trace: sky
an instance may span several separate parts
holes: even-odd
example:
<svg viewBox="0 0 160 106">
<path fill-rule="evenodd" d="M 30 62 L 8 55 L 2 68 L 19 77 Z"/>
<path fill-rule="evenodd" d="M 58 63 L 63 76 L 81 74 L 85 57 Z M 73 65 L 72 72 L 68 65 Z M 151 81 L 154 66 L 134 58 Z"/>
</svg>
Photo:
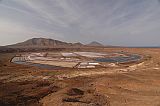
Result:
<svg viewBox="0 0 160 106">
<path fill-rule="evenodd" d="M 160 0 L 0 0 L 0 44 L 1 46 L 15 43 L 24 41 L 28 39 L 41 37 L 55 39 L 75 43 L 75 42 L 88 43 L 92 41 L 97 41 L 105 45 L 126 46 L 160 46 Z"/>
</svg>

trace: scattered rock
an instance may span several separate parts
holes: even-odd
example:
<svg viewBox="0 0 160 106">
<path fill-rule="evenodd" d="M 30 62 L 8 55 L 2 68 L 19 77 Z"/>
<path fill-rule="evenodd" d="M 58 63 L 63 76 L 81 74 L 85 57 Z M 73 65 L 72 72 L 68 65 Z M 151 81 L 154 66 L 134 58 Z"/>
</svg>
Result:
<svg viewBox="0 0 160 106">
<path fill-rule="evenodd" d="M 76 102 L 76 106 L 78 105 L 79 106 L 85 106 L 83 105 L 88 106 L 110 106 L 109 97 L 107 97 L 101 94 L 97 93 L 96 92 L 92 90 L 93 91 L 85 90 L 87 91 L 83 91 L 77 88 L 74 88 L 70 89 L 67 93 L 66 97 L 62 99 L 62 101 L 64 104 L 65 106 L 65 102 L 69 102 L 70 104 L 75 105 Z"/>
<path fill-rule="evenodd" d="M 70 89 L 67 93 L 67 95 L 71 96 L 84 95 L 84 91 L 81 90 L 77 88 L 74 88 Z"/>
<path fill-rule="evenodd" d="M 152 68 L 155 70 L 159 70 L 159 68 Z"/>
<path fill-rule="evenodd" d="M 63 98 L 62 101 L 65 102 L 81 102 L 77 99 L 79 98 Z"/>
</svg>

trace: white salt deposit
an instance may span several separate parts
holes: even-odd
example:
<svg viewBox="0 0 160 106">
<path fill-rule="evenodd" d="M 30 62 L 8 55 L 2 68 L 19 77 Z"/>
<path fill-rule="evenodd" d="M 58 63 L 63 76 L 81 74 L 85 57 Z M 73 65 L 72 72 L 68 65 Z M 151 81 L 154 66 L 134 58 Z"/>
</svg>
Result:
<svg viewBox="0 0 160 106">
<path fill-rule="evenodd" d="M 88 68 L 95 68 L 94 64 L 93 66 L 91 65 L 85 67 Z"/>
<path fill-rule="evenodd" d="M 90 65 L 101 65 L 99 63 L 91 62 L 87 63 Z"/>
<path fill-rule="evenodd" d="M 81 62 L 80 65 L 88 65 L 88 63 L 86 62 Z"/>
<path fill-rule="evenodd" d="M 76 54 L 86 57 L 102 57 L 108 54 L 101 53 L 89 52 L 73 52 Z"/>
<path fill-rule="evenodd" d="M 68 57 L 77 56 L 76 54 L 72 53 L 62 53 L 61 52 L 62 56 Z"/>
</svg>

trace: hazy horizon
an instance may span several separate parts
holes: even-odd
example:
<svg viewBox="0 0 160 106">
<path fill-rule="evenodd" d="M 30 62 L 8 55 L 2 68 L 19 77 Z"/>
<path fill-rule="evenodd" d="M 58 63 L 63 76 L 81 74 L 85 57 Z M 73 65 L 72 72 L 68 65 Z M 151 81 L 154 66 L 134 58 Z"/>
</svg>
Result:
<svg viewBox="0 0 160 106">
<path fill-rule="evenodd" d="M 122 46 L 133 46 L 148 47 L 146 46 L 155 47 L 160 46 L 160 41 L 159 43 L 160 35 L 160 0 L 24 0 L 0 0 L 0 46 L 8 45 L 13 44 L 27 40 L 33 38 L 40 38 L 38 37 L 55 39 L 68 42 L 81 42 L 85 44 L 90 42 L 95 41 L 99 42 L 105 45 Z"/>
</svg>

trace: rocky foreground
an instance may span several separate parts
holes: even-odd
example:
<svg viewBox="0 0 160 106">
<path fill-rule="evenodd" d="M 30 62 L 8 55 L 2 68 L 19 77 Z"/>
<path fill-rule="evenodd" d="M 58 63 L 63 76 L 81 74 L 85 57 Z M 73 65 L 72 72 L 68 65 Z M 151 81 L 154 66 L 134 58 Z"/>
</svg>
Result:
<svg viewBox="0 0 160 106">
<path fill-rule="evenodd" d="M 6 54 L 0 54 L 0 105 L 5 106 L 13 106 L 17 105 L 28 106 L 156 106 L 160 105 L 160 53 L 159 55 L 160 49 L 126 48 L 106 48 L 106 49 L 101 50 L 105 52 L 110 51 L 124 51 L 136 53 L 144 55 L 145 59 L 139 63 L 135 63 L 121 64 L 119 68 L 108 68 L 86 69 L 72 69 L 68 68 L 51 70 L 37 68 L 37 67 L 18 65 L 10 62 L 10 58 L 15 55 L 14 53 Z"/>
</svg>

